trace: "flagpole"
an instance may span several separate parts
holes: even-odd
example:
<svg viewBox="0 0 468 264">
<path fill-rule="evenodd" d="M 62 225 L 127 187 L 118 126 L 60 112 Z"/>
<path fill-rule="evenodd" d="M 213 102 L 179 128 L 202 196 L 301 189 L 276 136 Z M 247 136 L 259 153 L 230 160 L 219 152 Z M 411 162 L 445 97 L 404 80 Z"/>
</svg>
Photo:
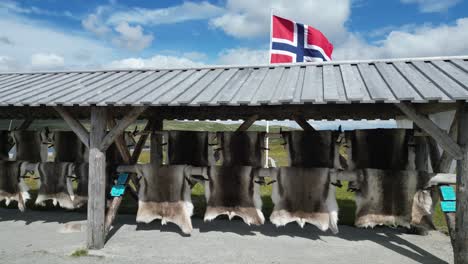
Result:
<svg viewBox="0 0 468 264">
<path fill-rule="evenodd" d="M 270 11 L 270 50 L 268 58 L 268 63 L 271 64 L 271 57 L 272 45 L 273 23 L 272 18 L 273 20 L 273 8 L 271 8 Z M 268 168 L 269 166 L 269 139 L 267 135 L 265 138 L 265 168 Z M 269 122 L 267 119 L 266 124 L 266 132 L 268 135 L 269 131 Z"/>
</svg>

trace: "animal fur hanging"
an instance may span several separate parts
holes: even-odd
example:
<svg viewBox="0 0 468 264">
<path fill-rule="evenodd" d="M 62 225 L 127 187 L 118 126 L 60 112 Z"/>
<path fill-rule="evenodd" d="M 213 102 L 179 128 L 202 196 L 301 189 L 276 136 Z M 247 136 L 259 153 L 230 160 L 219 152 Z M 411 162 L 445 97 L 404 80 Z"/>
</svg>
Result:
<svg viewBox="0 0 468 264">
<path fill-rule="evenodd" d="M 265 219 L 261 210 L 262 204 L 259 185 L 255 182 L 258 178 L 257 173 L 258 170 L 250 166 L 211 166 L 208 171 L 208 176 L 209 180 L 205 182 L 205 194 L 207 202 L 207 206 L 204 218 L 205 221 L 210 221 L 221 215 L 226 215 L 231 219 L 235 216 L 241 217 L 246 224 L 260 225 L 264 223 Z"/>
<path fill-rule="evenodd" d="M 282 137 L 284 138 L 289 160 L 290 167 L 304 167 L 309 168 L 313 167 L 320 168 L 335 168 L 335 157 L 337 157 L 338 148 L 335 147 L 338 134 L 338 132 L 330 131 L 290 131 L 286 132 L 282 132 Z"/>
<path fill-rule="evenodd" d="M 73 164 L 73 172 L 76 178 L 77 182 L 77 187 L 76 192 L 73 192 L 72 200 L 75 208 L 79 208 L 83 206 L 87 203 L 88 197 L 88 187 L 89 163 L 77 163 Z"/>
<path fill-rule="evenodd" d="M 30 196 L 28 192 L 29 188 L 28 187 L 23 180 L 22 175 L 21 168 L 22 162 L 14 161 L 0 161 L 0 201 L 5 200 L 7 207 L 11 201 L 17 201 L 19 210 L 23 212 L 25 209 L 25 204 L 28 199 L 30 199 Z"/>
<path fill-rule="evenodd" d="M 204 166 L 209 166 L 214 164 L 214 157 L 212 149 L 209 145 L 209 132 L 193 131 L 168 131 L 168 164 L 173 165 L 181 165 Z"/>
<path fill-rule="evenodd" d="M 356 182 L 351 182 L 349 188 L 356 191 L 356 214 L 355 225 L 359 227 L 373 227 L 377 225 L 400 226 L 409 228 L 411 225 L 429 227 L 433 226 L 431 219 L 432 209 L 432 199 L 429 191 L 425 188 L 430 179 L 428 172 L 406 171 L 397 171 L 370 169 L 363 169 L 358 173 Z"/>
<path fill-rule="evenodd" d="M 16 147 L 16 160 L 21 161 L 36 162 L 47 161 L 47 152 L 42 151 L 48 146 L 42 143 L 42 138 L 41 133 L 36 131 L 27 131 L 21 130 L 23 131 L 13 131 L 12 133 Z"/>
<path fill-rule="evenodd" d="M 338 233 L 338 208 L 335 196 L 335 186 L 331 185 L 332 181 L 329 168 L 311 168 L 283 167 L 278 169 L 277 173 L 272 178 L 277 181 L 273 183 L 272 194 L 272 199 L 274 206 L 273 212 L 270 217 L 270 221 L 277 226 L 283 226 L 291 222 L 296 222 L 302 227 L 307 223 L 314 225 L 323 231 L 330 229 L 334 234 Z"/>
<path fill-rule="evenodd" d="M 9 131 L 0 131 L 0 160 L 8 160 L 9 158 L 9 152 L 12 145 L 12 140 L 9 135 Z"/>
<path fill-rule="evenodd" d="M 83 144 L 76 134 L 72 131 L 55 131 L 54 134 L 54 138 L 55 160 L 57 162 L 71 162 L 82 163 L 88 161 L 88 155 L 86 146 Z"/>
<path fill-rule="evenodd" d="M 168 222 L 172 222 L 180 227 L 183 233 L 190 234 L 192 229 L 191 217 L 193 213 L 193 205 L 191 201 L 191 190 L 188 182 L 190 166 L 181 165 L 174 165 L 158 167 L 154 167 L 149 164 L 143 165 L 135 165 L 137 174 L 141 176 L 139 192 L 139 198 L 137 216 L 136 221 L 142 223 L 149 223 L 157 219 L 161 219 L 161 223 L 164 225 Z"/>
<path fill-rule="evenodd" d="M 69 209 L 73 209 L 74 207 L 69 190 L 70 183 L 66 183 L 71 180 L 69 176 L 73 175 L 72 167 L 72 163 L 60 162 L 46 162 L 42 163 L 39 163 L 36 168 L 36 175 L 40 176 L 38 195 L 35 202 L 36 205 L 45 206 L 45 200 L 52 200 L 54 206 L 58 205 L 63 208 Z"/>
<path fill-rule="evenodd" d="M 247 131 L 238 131 L 236 132 L 218 132 L 217 135 L 218 140 L 221 146 L 221 151 L 223 159 L 223 165 L 230 166 L 245 166 L 262 167 L 265 159 L 264 156 L 264 145 L 266 133 L 265 132 Z"/>
</svg>

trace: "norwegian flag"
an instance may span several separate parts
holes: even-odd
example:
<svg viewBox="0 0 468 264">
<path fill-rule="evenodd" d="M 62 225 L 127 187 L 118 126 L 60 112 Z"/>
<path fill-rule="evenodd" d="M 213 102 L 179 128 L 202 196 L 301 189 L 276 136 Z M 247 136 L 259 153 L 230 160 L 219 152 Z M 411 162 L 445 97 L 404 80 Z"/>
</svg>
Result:
<svg viewBox="0 0 468 264">
<path fill-rule="evenodd" d="M 299 62 L 322 61 L 330 61 L 333 49 L 333 45 L 328 40 L 320 31 L 310 26 L 299 23 L 273 15 L 272 19 L 271 40 L 270 63 L 284 63 Z"/>
</svg>

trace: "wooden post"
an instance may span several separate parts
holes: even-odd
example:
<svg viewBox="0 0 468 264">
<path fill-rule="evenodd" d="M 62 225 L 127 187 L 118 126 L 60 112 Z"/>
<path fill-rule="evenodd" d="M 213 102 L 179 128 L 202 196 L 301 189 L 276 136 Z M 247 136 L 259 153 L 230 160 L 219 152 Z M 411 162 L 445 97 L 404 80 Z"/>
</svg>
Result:
<svg viewBox="0 0 468 264">
<path fill-rule="evenodd" d="M 150 145 L 150 164 L 152 164 L 152 167 L 158 167 L 162 165 L 163 164 L 162 141 L 162 135 L 159 133 L 153 133 L 156 131 L 162 131 L 163 129 L 163 120 L 153 120 L 154 124 L 154 129 L 151 134 Z"/>
<path fill-rule="evenodd" d="M 80 122 L 75 118 L 64 108 L 60 106 L 53 107 L 60 115 L 68 125 L 71 129 L 85 145 L 85 146 L 89 148 L 90 146 L 90 141 L 89 137 L 90 137 L 88 132 Z"/>
<path fill-rule="evenodd" d="M 89 173 L 88 196 L 87 232 L 87 246 L 91 249 L 100 249 L 104 247 L 105 239 L 105 211 L 106 171 L 106 157 L 105 152 L 100 149 L 102 141 L 106 134 L 106 108 L 102 107 L 92 107 L 91 112 L 90 146 L 89 161 Z"/>
<path fill-rule="evenodd" d="M 132 163 L 133 164 L 137 163 L 141 153 L 144 147 L 149 136 L 149 134 L 147 133 L 145 133 L 141 135 L 137 143 L 134 148 L 131 159 Z M 143 132 L 149 132 L 154 130 L 154 122 L 151 118 L 147 123 L 144 129 L 143 128 Z"/>
<path fill-rule="evenodd" d="M 455 264 L 464 264 L 468 263 L 468 188 L 468 121 L 468 103 L 463 103 L 459 106 L 458 113 L 458 143 L 462 150 L 462 159 L 457 161 L 457 173 L 456 196 L 456 240 L 455 238 L 456 245 L 454 249 L 455 251 Z"/>
</svg>

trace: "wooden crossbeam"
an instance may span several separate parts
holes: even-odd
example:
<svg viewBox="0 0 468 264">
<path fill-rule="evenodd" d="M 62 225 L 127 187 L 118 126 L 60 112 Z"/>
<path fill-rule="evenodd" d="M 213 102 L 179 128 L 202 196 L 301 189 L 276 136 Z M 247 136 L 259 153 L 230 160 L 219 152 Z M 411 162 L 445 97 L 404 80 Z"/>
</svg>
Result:
<svg viewBox="0 0 468 264">
<path fill-rule="evenodd" d="M 423 130 L 427 133 L 446 151 L 458 160 L 462 158 L 463 152 L 459 145 L 455 141 L 449 137 L 449 135 L 435 124 L 426 116 L 418 112 L 412 104 L 408 103 L 397 103 L 396 106 L 411 120 Z"/>
<path fill-rule="evenodd" d="M 70 128 L 78 137 L 89 149 L 90 146 L 90 136 L 88 132 L 84 126 L 68 111 L 64 108 L 60 106 L 55 106 L 54 108 L 60 115 L 68 125 Z"/>
<path fill-rule="evenodd" d="M 135 163 L 137 163 L 141 153 L 144 147 L 149 136 L 149 133 L 142 133 L 137 143 L 134 148 L 131 159 L 132 160 L 132 164 Z M 153 130 L 155 122 L 154 123 L 153 119 L 149 119 L 144 129 L 143 128 L 143 132 L 148 132 Z"/>
<path fill-rule="evenodd" d="M 100 146 L 100 150 L 104 151 L 114 142 L 115 138 L 119 135 L 131 124 L 136 121 L 140 114 L 144 112 L 147 108 L 147 106 L 142 106 L 144 107 L 135 107 L 117 123 L 115 127 L 110 131 L 107 134 L 103 140 Z"/>
<path fill-rule="evenodd" d="M 22 123 L 17 129 L 18 130 L 24 130 L 28 129 L 33 122 L 34 120 L 34 118 L 26 118 Z"/>
<path fill-rule="evenodd" d="M 305 131 L 316 131 L 308 122 L 303 116 L 294 116 L 293 118 L 298 125 Z"/>
<path fill-rule="evenodd" d="M 240 131 L 244 131 L 248 130 L 253 123 L 259 118 L 259 115 L 256 114 L 251 116 L 247 119 L 238 127 L 236 131 L 238 132 Z"/>
</svg>

